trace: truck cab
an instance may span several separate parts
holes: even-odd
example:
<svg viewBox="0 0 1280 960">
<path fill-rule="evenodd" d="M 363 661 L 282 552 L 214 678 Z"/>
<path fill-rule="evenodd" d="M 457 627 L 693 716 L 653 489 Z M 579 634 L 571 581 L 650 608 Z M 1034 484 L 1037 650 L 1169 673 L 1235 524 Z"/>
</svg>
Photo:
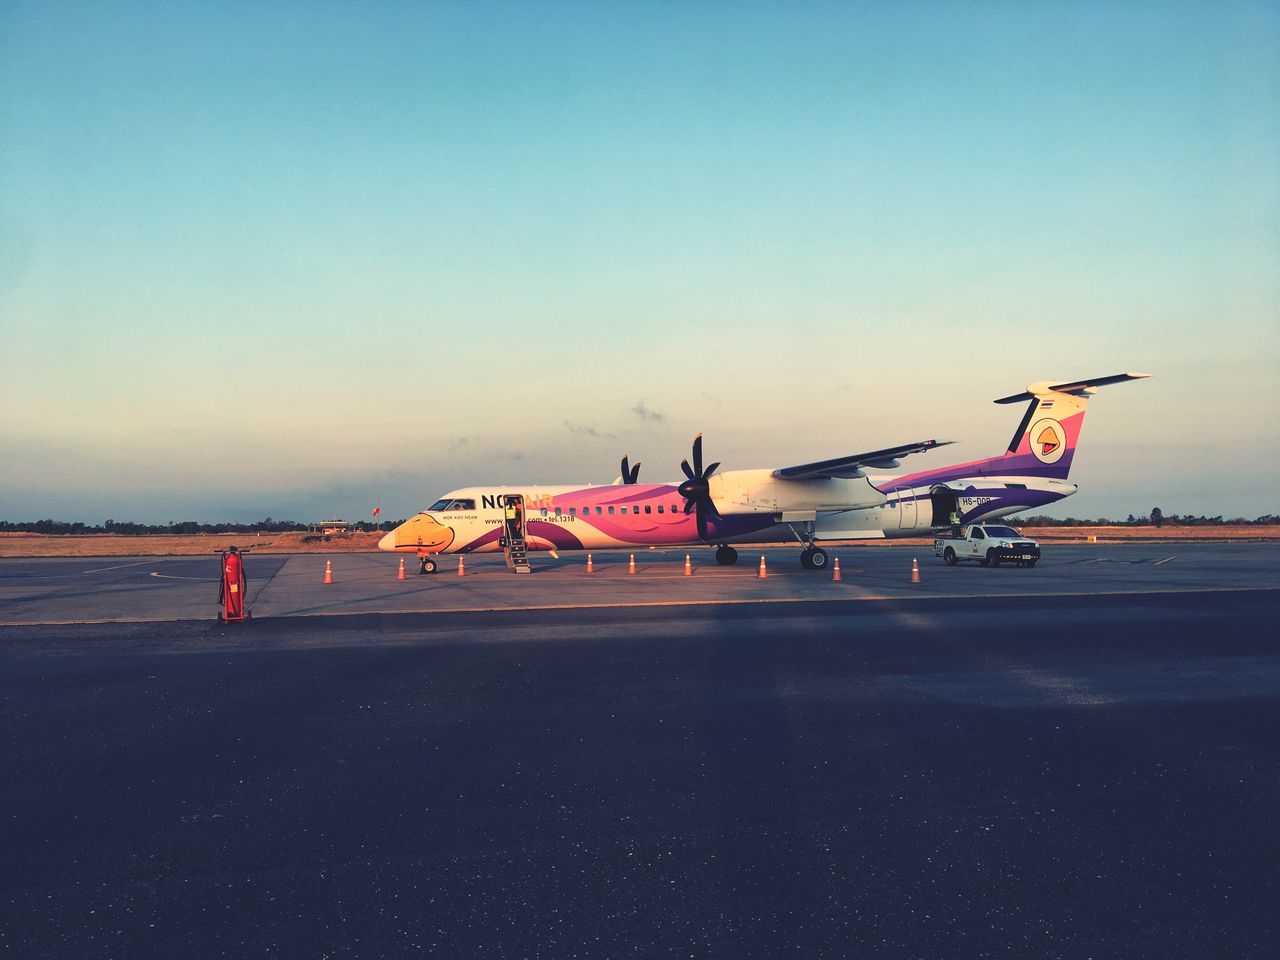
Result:
<svg viewBox="0 0 1280 960">
<path fill-rule="evenodd" d="M 948 535 L 940 536 L 935 539 L 935 555 L 943 559 L 949 565 L 953 566 L 963 560 L 977 561 L 981 566 L 999 566 L 1003 563 L 1014 563 L 1019 566 L 1034 567 L 1040 558 L 1040 549 L 1036 541 L 1023 536 L 1008 525 L 993 524 L 971 524 L 961 528 L 960 536 Z"/>
</svg>

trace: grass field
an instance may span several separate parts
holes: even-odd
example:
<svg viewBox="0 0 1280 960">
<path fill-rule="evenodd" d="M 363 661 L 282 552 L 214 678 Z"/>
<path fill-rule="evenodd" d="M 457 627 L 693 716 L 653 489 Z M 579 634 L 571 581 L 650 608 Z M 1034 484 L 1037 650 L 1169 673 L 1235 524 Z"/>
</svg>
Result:
<svg viewBox="0 0 1280 960">
<path fill-rule="evenodd" d="M 244 550 L 259 553 L 343 553 L 375 550 L 382 533 L 357 533 L 327 541 L 304 542 L 305 533 L 166 535 L 122 536 L 109 534 L 72 536 L 8 533 L 0 534 L 0 557 L 48 557 L 157 556 L 218 554 L 233 544 Z"/>
<path fill-rule="evenodd" d="M 17 533 L 0 533 L 0 557 L 67 557 L 158 556 L 218 554 L 232 544 L 254 553 L 347 553 L 374 551 L 382 533 L 357 533 L 327 541 L 304 542 L 304 533 L 125 536 L 111 535 L 64 536 Z M 1280 526 L 1103 527 L 1021 527 L 1021 532 L 1042 542 L 1085 542 L 1092 535 L 1100 542 L 1170 542 L 1196 540 L 1280 541 Z M 932 537 L 888 541 L 878 540 L 842 542 L 841 546 L 901 545 L 914 546 L 932 543 Z"/>
</svg>

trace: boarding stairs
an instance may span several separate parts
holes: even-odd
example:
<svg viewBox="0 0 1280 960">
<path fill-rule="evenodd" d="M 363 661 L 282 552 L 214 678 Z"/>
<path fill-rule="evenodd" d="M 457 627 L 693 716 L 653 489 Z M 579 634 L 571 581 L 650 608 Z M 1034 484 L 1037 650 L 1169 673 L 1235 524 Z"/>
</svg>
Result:
<svg viewBox="0 0 1280 960">
<path fill-rule="evenodd" d="M 531 574 L 531 568 L 528 560 L 526 543 L 523 538 L 505 537 L 504 542 L 504 553 L 508 568 L 513 572 L 519 574 Z"/>
</svg>

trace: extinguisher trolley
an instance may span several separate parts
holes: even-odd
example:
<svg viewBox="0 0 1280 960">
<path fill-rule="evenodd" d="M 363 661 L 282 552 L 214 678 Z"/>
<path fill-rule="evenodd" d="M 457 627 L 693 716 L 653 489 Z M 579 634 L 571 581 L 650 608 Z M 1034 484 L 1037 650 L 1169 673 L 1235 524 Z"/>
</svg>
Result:
<svg viewBox="0 0 1280 960">
<path fill-rule="evenodd" d="M 245 611 L 245 603 L 247 580 L 244 570 L 243 559 L 237 547 L 232 546 L 221 555 L 221 566 L 219 602 L 222 607 L 218 616 L 219 622 L 241 622 L 252 617 L 251 611 Z"/>
</svg>

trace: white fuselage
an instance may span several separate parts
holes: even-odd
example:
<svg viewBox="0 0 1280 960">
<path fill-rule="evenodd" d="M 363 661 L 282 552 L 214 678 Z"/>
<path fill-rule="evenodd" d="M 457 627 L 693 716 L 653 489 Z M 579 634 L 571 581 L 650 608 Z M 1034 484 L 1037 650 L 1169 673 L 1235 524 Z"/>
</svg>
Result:
<svg viewBox="0 0 1280 960">
<path fill-rule="evenodd" d="M 889 538 L 921 535 L 950 522 L 953 510 L 969 521 L 999 517 L 1075 493 L 1075 484 L 1041 478 L 981 476 L 902 486 L 895 477 L 838 479 L 784 480 L 765 470 L 726 471 L 710 478 L 709 495 L 722 519 L 713 521 L 709 543 L 757 543 Z M 429 554 L 500 550 L 504 495 L 521 494 L 525 506 L 528 544 L 531 549 L 600 549 L 701 543 L 676 483 L 591 486 L 462 487 L 440 498 L 448 506 L 419 513 L 382 539 L 381 548 Z"/>
</svg>

